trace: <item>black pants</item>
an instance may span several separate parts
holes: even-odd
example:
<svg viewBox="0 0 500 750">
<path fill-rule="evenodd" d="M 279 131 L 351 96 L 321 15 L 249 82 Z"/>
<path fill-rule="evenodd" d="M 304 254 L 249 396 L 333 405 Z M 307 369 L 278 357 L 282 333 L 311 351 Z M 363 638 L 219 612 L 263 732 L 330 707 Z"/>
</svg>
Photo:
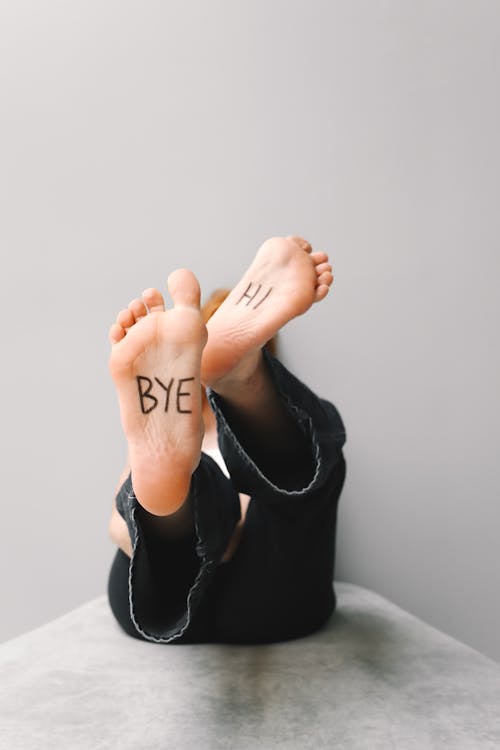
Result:
<svg viewBox="0 0 500 750">
<path fill-rule="evenodd" d="M 235 434 L 226 417 L 222 400 L 208 388 L 207 395 L 216 416 L 219 445 L 232 479 L 227 479 L 215 462 L 204 453 L 193 476 L 188 500 L 194 507 L 195 529 L 189 537 L 167 541 L 155 531 L 154 518 L 137 503 L 129 475 L 117 495 L 117 508 L 127 523 L 133 546 L 132 559 L 118 548 L 109 574 L 108 593 L 111 609 L 120 626 L 131 636 L 160 643 L 224 642 L 229 643 L 265 643 L 300 637 L 317 630 L 328 620 L 335 607 L 335 594 L 333 586 L 337 508 L 347 469 L 341 446 L 345 443 L 345 429 L 339 413 L 331 403 L 319 398 L 280 363 L 264 351 L 265 360 L 281 397 L 304 437 L 303 466 L 290 466 L 286 476 L 266 469 L 266 475 L 245 449 L 246 436 Z M 219 562 L 240 517 L 239 491 L 251 496 L 240 542 L 233 557 L 227 562 Z M 300 486 L 294 486 L 294 477 L 301 477 Z"/>
</svg>

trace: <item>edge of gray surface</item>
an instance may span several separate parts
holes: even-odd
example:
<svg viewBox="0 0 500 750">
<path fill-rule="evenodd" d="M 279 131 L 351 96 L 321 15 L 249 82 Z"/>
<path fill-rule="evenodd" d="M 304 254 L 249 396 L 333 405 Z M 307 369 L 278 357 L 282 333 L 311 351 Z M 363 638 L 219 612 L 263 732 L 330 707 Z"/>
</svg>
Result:
<svg viewBox="0 0 500 750">
<path fill-rule="evenodd" d="M 459 750 L 496 750 L 500 744 L 500 665 L 417 618 L 376 593 L 353 584 L 335 582 L 339 607 L 325 628 L 303 639 L 259 646 L 233 646 L 221 644 L 162 645 L 130 638 L 116 624 L 104 594 L 54 620 L 0 645 L 0 704 L 2 719 L 1 750 L 38 750 L 45 740 L 52 749 L 105 750 L 113 748 L 155 750 L 171 747 L 189 749 L 198 746 L 235 750 L 328 748 L 382 750 L 392 746 L 407 750 L 444 747 Z"/>
</svg>

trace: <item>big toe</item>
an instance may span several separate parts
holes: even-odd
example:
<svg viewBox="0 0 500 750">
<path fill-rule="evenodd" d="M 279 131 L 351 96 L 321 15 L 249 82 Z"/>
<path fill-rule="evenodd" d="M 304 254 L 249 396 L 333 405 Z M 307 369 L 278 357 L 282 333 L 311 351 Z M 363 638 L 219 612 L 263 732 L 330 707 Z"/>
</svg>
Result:
<svg viewBox="0 0 500 750">
<path fill-rule="evenodd" d="M 167 281 L 168 288 L 173 300 L 175 306 L 184 306 L 200 308 L 200 299 L 201 295 L 199 283 L 195 275 L 190 271 L 186 269 L 178 269 L 170 274 Z"/>
</svg>

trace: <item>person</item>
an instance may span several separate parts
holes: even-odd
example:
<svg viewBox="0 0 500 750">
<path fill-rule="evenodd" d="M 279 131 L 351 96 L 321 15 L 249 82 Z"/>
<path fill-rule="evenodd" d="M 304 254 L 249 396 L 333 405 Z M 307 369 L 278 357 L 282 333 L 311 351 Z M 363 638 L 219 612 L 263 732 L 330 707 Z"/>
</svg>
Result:
<svg viewBox="0 0 500 750">
<path fill-rule="evenodd" d="M 109 370 L 117 391 L 121 420 L 128 446 L 128 462 L 119 480 L 109 530 L 117 549 L 108 575 L 109 606 L 120 627 L 131 637 L 167 644 L 215 642 L 234 643 L 268 643 L 302 637 L 322 627 L 335 610 L 334 570 L 337 509 L 346 474 L 344 425 L 336 406 L 315 394 L 280 362 L 273 347 L 274 336 L 287 323 L 326 298 L 334 278 L 327 253 L 314 252 L 309 242 L 297 236 L 269 238 L 261 245 L 252 263 L 232 291 L 213 296 L 201 312 L 199 283 L 191 270 L 179 269 L 170 274 L 167 284 L 174 306 L 167 310 L 161 292 L 151 287 L 119 313 L 109 332 L 111 347 Z"/>
</svg>

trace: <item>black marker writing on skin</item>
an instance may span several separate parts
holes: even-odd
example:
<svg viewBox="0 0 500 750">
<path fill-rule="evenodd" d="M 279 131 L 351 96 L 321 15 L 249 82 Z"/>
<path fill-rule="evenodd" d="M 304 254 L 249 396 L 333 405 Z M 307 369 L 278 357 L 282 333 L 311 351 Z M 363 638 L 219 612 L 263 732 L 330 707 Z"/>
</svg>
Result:
<svg viewBox="0 0 500 750">
<path fill-rule="evenodd" d="M 164 411 L 167 412 L 168 410 L 169 404 L 169 400 L 171 388 L 175 378 L 171 378 L 169 383 L 167 387 L 164 385 L 159 378 L 155 377 L 155 379 L 159 384 L 166 392 L 166 396 L 165 407 Z"/>
<path fill-rule="evenodd" d="M 247 288 L 236 304 L 239 304 L 243 299 L 247 298 L 248 300 L 246 304 L 247 307 L 253 300 L 259 292 L 261 288 L 261 284 L 259 284 L 256 291 L 252 294 L 249 293 L 253 284 L 254 283 L 250 282 Z"/>
<path fill-rule="evenodd" d="M 141 409 L 144 414 L 146 414 L 153 410 L 157 406 L 158 402 L 157 397 L 150 395 L 150 393 L 153 383 L 149 378 L 145 376 L 136 376 L 139 392 L 139 396 L 141 405 Z M 144 406 L 144 401 L 145 397 L 155 402 L 150 406 L 147 410 Z M 141 390 L 141 381 L 148 381 L 148 388 L 144 391 Z"/>
<path fill-rule="evenodd" d="M 256 309 L 270 294 L 272 290 L 272 286 L 265 295 L 265 296 L 261 298 L 259 302 L 255 305 L 253 309 Z"/>
<path fill-rule="evenodd" d="M 261 289 L 263 285 L 258 284 L 256 290 L 252 292 L 253 283 L 251 281 L 245 291 L 240 298 L 236 304 L 240 304 L 245 298 L 247 300 L 246 305 L 247 307 L 255 300 Z M 270 294 L 272 290 L 272 286 L 259 301 L 254 305 L 253 309 L 256 309 Z"/>
<path fill-rule="evenodd" d="M 136 378 L 138 386 L 140 404 L 142 413 L 148 414 L 158 406 L 159 401 L 157 397 L 151 393 L 153 386 L 153 382 L 149 377 L 137 375 Z M 192 413 L 190 409 L 181 408 L 181 398 L 193 395 L 189 390 L 182 390 L 183 384 L 195 380 L 194 376 L 188 378 L 181 378 L 177 380 L 176 399 L 176 408 L 178 413 Z M 170 395 L 175 379 L 171 378 L 167 386 L 160 379 L 155 376 L 156 381 L 166 394 L 164 412 L 168 412 L 170 404 Z M 146 407 L 146 399 L 153 403 Z M 144 388 L 143 380 L 148 384 Z"/>
<path fill-rule="evenodd" d="M 191 413 L 191 410 L 181 409 L 180 404 L 180 398 L 184 396 L 188 396 L 192 394 L 188 391 L 181 391 L 182 385 L 184 382 L 194 381 L 194 376 L 189 378 L 183 378 L 179 379 L 177 390 L 177 398 L 176 400 L 178 413 Z"/>
</svg>

